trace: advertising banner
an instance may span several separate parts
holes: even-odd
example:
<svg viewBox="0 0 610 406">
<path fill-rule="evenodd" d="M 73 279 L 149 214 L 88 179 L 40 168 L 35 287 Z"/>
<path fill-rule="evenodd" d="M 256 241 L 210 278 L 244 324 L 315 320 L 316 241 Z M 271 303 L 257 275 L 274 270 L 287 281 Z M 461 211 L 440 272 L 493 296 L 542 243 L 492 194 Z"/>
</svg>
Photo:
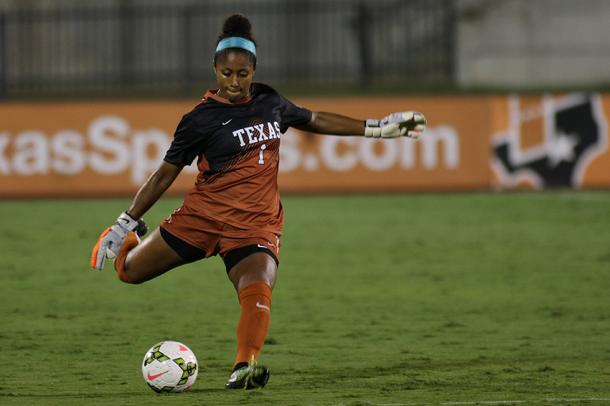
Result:
<svg viewBox="0 0 610 406">
<path fill-rule="evenodd" d="M 504 188 L 531 188 L 538 189 L 546 187 L 587 187 L 591 188 L 610 187 L 610 151 L 608 151 L 608 132 L 607 117 L 610 117 L 610 96 L 583 94 L 570 94 L 566 95 L 555 95 L 519 97 L 515 96 L 496 98 L 493 103 L 494 118 L 492 122 L 494 126 L 491 132 L 492 166 L 495 185 Z"/>
<path fill-rule="evenodd" d="M 380 118 L 393 111 L 414 110 L 425 112 L 429 124 L 425 134 L 419 142 L 406 138 L 385 140 L 308 134 L 290 128 L 281 138 L 279 185 L 282 192 L 341 192 L 459 190 L 498 188 L 540 188 L 552 186 L 583 187 L 610 187 L 610 158 L 606 118 L 610 113 L 610 96 L 572 94 L 561 96 L 520 97 L 510 96 L 401 97 L 294 99 L 295 103 L 316 111 L 329 111 L 357 118 Z M 134 102 L 54 102 L 0 103 L 0 197 L 38 197 L 131 196 L 162 161 L 180 118 L 196 105 L 197 101 Z M 185 168 L 169 192 L 181 195 L 193 185 L 197 172 L 195 165 Z"/>
<path fill-rule="evenodd" d="M 458 100 L 450 98 L 378 98 L 310 100 L 297 100 L 300 104 L 318 111 L 329 111 L 360 118 L 375 117 L 380 118 L 393 111 L 414 110 L 425 112 L 429 124 L 425 135 L 418 142 L 408 138 L 377 140 L 355 137 L 320 136 L 295 132 L 285 136 L 282 140 L 280 183 L 281 189 L 287 191 L 383 191 L 469 189 L 488 187 L 491 181 L 489 169 L 490 152 L 487 139 L 489 125 L 489 102 L 484 98 L 462 98 Z M 471 120 L 471 116 L 477 116 L 479 120 Z"/>
</svg>

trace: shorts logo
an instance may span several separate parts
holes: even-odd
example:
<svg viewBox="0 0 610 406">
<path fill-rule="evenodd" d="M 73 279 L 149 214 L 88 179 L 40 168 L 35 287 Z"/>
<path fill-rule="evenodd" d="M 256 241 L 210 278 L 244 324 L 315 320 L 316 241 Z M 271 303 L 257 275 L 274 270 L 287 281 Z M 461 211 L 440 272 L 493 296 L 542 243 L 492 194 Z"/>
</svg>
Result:
<svg viewBox="0 0 610 406">
<path fill-rule="evenodd" d="M 599 154 L 606 150 L 608 141 L 607 126 L 602 110 L 602 103 L 598 96 L 573 94 L 557 98 L 545 95 L 537 105 L 530 102 L 527 109 L 522 106 L 522 100 L 517 96 L 509 98 L 509 128 L 504 132 L 495 135 L 493 139 L 493 156 L 492 166 L 500 179 L 501 186 L 514 187 L 524 180 L 537 188 L 558 186 L 563 187 L 576 187 L 581 186 L 587 166 Z M 532 138 L 537 142 L 531 143 Z"/>
<path fill-rule="evenodd" d="M 267 242 L 267 245 L 259 244 L 257 244 L 258 249 L 259 248 L 271 250 L 277 252 L 275 253 L 279 253 L 279 247 L 276 245 L 270 242 Z"/>
</svg>

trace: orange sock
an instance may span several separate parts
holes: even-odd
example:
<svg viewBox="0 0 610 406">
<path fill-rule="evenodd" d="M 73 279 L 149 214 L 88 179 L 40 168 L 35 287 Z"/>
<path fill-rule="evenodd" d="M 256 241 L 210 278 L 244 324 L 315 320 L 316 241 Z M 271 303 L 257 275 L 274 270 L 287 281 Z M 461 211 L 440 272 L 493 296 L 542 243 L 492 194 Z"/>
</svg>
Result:
<svg viewBox="0 0 610 406">
<path fill-rule="evenodd" d="M 128 275 L 125 270 L 125 263 L 127 255 L 132 249 L 140 243 L 140 239 L 135 232 L 129 232 L 122 244 L 119 253 L 115 259 L 114 264 L 115 269 L 117 273 L 118 278 L 122 281 L 128 283 L 132 283 L 130 280 Z"/>
<path fill-rule="evenodd" d="M 256 360 L 261 350 L 268 331 L 270 320 L 270 310 L 272 291 L 271 287 L 265 282 L 257 282 L 246 287 L 239 291 L 239 297 L 241 308 L 241 313 L 237 330 L 237 341 L 238 345 L 235 363 L 249 362 L 252 357 Z"/>
</svg>

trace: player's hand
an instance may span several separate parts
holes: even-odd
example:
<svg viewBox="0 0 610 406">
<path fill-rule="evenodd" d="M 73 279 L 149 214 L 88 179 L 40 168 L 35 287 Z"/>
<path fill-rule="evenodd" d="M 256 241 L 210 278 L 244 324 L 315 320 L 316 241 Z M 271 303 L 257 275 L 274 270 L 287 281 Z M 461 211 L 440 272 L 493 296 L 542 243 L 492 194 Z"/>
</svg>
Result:
<svg viewBox="0 0 610 406">
<path fill-rule="evenodd" d="M 409 111 L 405 112 L 398 112 L 392 113 L 381 120 L 374 120 L 372 119 L 366 120 L 365 133 L 365 137 L 382 138 L 394 138 L 404 136 L 417 139 L 422 135 L 426 128 L 426 120 L 423 114 L 419 112 Z"/>
<path fill-rule="evenodd" d="M 92 251 L 90 259 L 90 265 L 92 269 L 103 270 L 106 258 L 112 259 L 118 255 L 121 246 L 128 233 L 135 230 L 138 235 L 144 235 L 147 230 L 146 224 L 141 220 L 136 220 L 126 213 L 122 213 L 118 218 L 115 224 L 105 230 L 99 237 L 97 242 Z"/>
</svg>

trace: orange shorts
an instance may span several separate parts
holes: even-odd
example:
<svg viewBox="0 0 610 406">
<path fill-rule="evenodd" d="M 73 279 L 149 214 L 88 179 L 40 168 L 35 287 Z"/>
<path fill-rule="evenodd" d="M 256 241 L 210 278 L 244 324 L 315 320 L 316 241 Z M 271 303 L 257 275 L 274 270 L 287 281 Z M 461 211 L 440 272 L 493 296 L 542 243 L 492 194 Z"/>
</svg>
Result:
<svg viewBox="0 0 610 406">
<path fill-rule="evenodd" d="M 278 263 L 281 233 L 259 230 L 240 229 L 227 224 L 197 215 L 186 213 L 181 208 L 175 211 L 160 224 L 162 236 L 174 250 L 185 259 L 189 261 L 210 257 L 219 254 L 224 258 L 226 254 L 239 248 L 250 246 L 258 247 L 262 251 L 268 251 L 272 253 Z"/>
</svg>

